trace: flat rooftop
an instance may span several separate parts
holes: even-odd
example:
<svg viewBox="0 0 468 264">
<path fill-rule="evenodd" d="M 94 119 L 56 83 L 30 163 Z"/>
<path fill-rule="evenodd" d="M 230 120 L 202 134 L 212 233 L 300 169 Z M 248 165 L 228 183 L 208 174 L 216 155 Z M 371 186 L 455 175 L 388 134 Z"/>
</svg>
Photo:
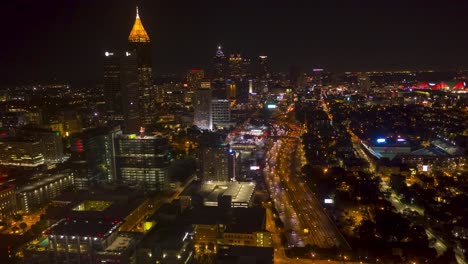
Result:
<svg viewBox="0 0 468 264">
<path fill-rule="evenodd" d="M 101 220 L 90 220 L 68 219 L 62 219 L 50 227 L 46 233 L 51 235 L 55 235 L 89 237 L 102 237 L 109 233 L 116 231 L 118 227 L 123 223 L 119 221 L 114 222 L 111 218 L 107 221 Z"/>
<path fill-rule="evenodd" d="M 266 211 L 265 209 L 260 207 L 246 208 L 232 208 L 228 210 L 218 207 L 204 206 L 199 208 L 194 208 L 186 212 L 183 216 L 185 221 L 191 224 L 198 224 L 213 225 L 222 223 L 226 225 L 226 229 L 225 232 L 240 233 L 252 233 L 258 231 L 265 231 Z"/>
<path fill-rule="evenodd" d="M 219 181 L 197 182 L 193 181 L 181 194 L 181 196 L 191 196 L 195 194 L 201 195 L 205 201 L 212 202 L 217 202 L 219 196 L 231 196 L 233 203 L 241 203 L 245 202 L 248 203 L 251 199 L 255 190 L 256 185 L 251 182 L 237 182 Z"/>
<path fill-rule="evenodd" d="M 74 211 L 97 211 L 101 212 L 105 210 L 111 205 L 113 204 L 113 202 L 107 201 L 87 200 L 85 200 L 72 209 Z"/>
<path fill-rule="evenodd" d="M 134 243 L 134 239 L 130 237 L 126 236 L 119 235 L 106 249 L 105 247 L 105 251 L 116 251 L 121 252 L 126 250 Z"/>
</svg>

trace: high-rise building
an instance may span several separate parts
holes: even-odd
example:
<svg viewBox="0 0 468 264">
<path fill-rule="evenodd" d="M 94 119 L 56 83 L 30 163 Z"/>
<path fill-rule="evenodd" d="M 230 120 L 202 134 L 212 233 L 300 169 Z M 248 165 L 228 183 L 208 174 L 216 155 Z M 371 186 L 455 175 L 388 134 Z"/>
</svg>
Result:
<svg viewBox="0 0 468 264">
<path fill-rule="evenodd" d="M 139 15 L 138 9 L 137 7 L 136 18 L 134 24 L 128 38 L 130 53 L 135 52 L 137 57 L 138 77 L 138 82 L 140 117 L 142 124 L 146 126 L 151 124 L 151 123 L 155 118 L 155 94 L 152 75 L 151 45 L 149 36 L 148 35 L 144 28 Z"/>
<path fill-rule="evenodd" d="M 262 80 L 266 80 L 270 78 L 271 76 L 269 61 L 268 56 L 262 55 L 260 57 L 259 55 L 258 62 L 257 77 Z"/>
<path fill-rule="evenodd" d="M 208 146 L 201 149 L 199 153 L 199 164 L 198 164 L 200 175 L 203 181 L 229 181 L 235 179 L 236 165 L 236 159 L 235 152 L 227 145 L 218 145 L 214 146 Z"/>
<path fill-rule="evenodd" d="M 200 69 L 191 69 L 187 74 L 187 82 L 189 91 L 195 91 L 195 90 L 200 88 L 201 87 L 201 83 L 203 80 L 205 76 L 204 73 L 204 71 Z"/>
<path fill-rule="evenodd" d="M 168 190 L 170 184 L 168 175 L 169 157 L 169 142 L 166 137 L 158 136 L 147 136 L 143 135 L 144 131 L 143 129 L 140 135 L 121 135 L 114 140 L 115 144 L 115 158 L 117 181 L 127 185 L 134 185 L 139 186 L 147 192 L 160 191 Z"/>
<path fill-rule="evenodd" d="M 226 58 L 222 49 L 221 45 L 219 45 L 216 52 L 215 56 L 213 58 L 213 79 L 220 80 L 221 80 L 225 79 L 226 75 Z"/>
<path fill-rule="evenodd" d="M 197 89 L 194 94 L 194 97 L 192 103 L 194 110 L 194 125 L 195 125 L 202 129 L 207 129 L 212 130 L 212 115 L 211 104 L 212 102 L 211 89 L 204 89 Z"/>
<path fill-rule="evenodd" d="M 119 56 L 113 52 L 105 52 L 103 75 L 104 73 L 103 84 L 103 88 L 105 103 L 105 107 L 107 115 L 110 120 L 123 120 L 123 104 L 122 97 L 124 96 L 122 93 L 121 70 L 121 56 Z"/>
<path fill-rule="evenodd" d="M 72 135 L 71 140 L 71 152 L 72 150 L 71 160 L 74 174 L 75 188 L 82 190 L 87 190 L 91 185 L 105 182 L 107 183 L 111 183 L 115 181 L 114 145 L 114 138 L 123 133 L 119 129 L 95 128 L 84 131 L 83 133 Z"/>
<path fill-rule="evenodd" d="M 138 74 L 137 55 L 133 52 L 125 52 L 125 56 L 123 58 L 121 62 L 121 79 L 122 87 L 121 87 L 123 96 L 122 96 L 124 124 L 124 133 L 134 133 L 138 132 L 138 130 L 142 123 L 141 115 L 145 113 L 141 109 L 141 105 L 140 101 L 141 95 L 139 89 L 139 79 Z"/>
<path fill-rule="evenodd" d="M 229 78 L 237 78 L 242 76 L 244 72 L 243 69 L 243 60 L 241 56 L 241 54 L 231 54 L 229 58 L 228 63 Z"/>
<path fill-rule="evenodd" d="M 229 100 L 223 99 L 213 99 L 211 109 L 212 107 L 212 121 L 213 125 L 219 128 L 225 127 L 229 127 L 230 123 L 230 113 Z"/>
</svg>

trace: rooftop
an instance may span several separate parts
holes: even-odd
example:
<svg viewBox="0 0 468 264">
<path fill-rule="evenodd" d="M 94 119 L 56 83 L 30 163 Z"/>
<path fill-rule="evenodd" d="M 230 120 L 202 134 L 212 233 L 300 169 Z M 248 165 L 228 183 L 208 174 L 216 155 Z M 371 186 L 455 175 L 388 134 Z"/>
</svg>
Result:
<svg viewBox="0 0 468 264">
<path fill-rule="evenodd" d="M 226 232 L 239 233 L 250 233 L 258 231 L 264 231 L 265 227 L 264 226 L 266 216 L 266 212 L 264 208 L 257 207 L 253 208 L 232 208 L 228 210 L 218 207 L 213 207 L 203 206 L 205 207 L 194 208 L 188 212 L 183 218 L 193 224 L 204 224 L 209 225 L 222 224 L 226 225 Z"/>
<path fill-rule="evenodd" d="M 256 184 L 249 182 L 238 182 L 216 181 L 210 181 L 206 182 L 192 182 L 181 194 L 181 196 L 191 196 L 195 194 L 201 195 L 205 201 L 210 202 L 217 202 L 219 196 L 231 196 L 233 202 L 248 202 L 250 201 L 255 190 Z"/>
<path fill-rule="evenodd" d="M 62 219 L 50 227 L 46 232 L 46 234 L 55 235 L 71 236 L 90 237 L 101 237 L 106 236 L 117 230 L 117 228 L 123 223 L 119 221 L 111 219 L 107 221 L 101 220 L 84 220 L 72 219 L 68 218 L 66 219 Z"/>
</svg>

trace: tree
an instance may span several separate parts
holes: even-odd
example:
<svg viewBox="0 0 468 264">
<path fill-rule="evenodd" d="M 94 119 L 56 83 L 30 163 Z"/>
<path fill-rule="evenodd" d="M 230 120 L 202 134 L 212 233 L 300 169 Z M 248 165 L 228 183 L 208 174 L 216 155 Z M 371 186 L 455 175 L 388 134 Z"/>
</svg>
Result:
<svg viewBox="0 0 468 264">
<path fill-rule="evenodd" d="M 19 224 L 19 227 L 23 230 L 25 230 L 27 228 L 27 224 L 24 222 L 23 222 Z"/>
<path fill-rule="evenodd" d="M 19 214 L 17 214 L 13 216 L 13 219 L 16 221 L 22 221 L 23 219 L 23 215 Z"/>
</svg>

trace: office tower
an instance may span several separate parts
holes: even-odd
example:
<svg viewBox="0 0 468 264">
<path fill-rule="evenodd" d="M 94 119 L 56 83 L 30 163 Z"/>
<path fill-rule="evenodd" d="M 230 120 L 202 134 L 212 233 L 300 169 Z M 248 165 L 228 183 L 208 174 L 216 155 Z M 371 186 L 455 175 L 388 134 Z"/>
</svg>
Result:
<svg viewBox="0 0 468 264">
<path fill-rule="evenodd" d="M 21 138 L 40 142 L 42 149 L 42 153 L 46 164 L 53 164 L 62 162 L 64 158 L 62 138 L 59 132 L 32 126 L 26 126 L 15 130 L 17 138 Z"/>
<path fill-rule="evenodd" d="M 200 69 L 193 69 L 189 71 L 186 76 L 187 80 L 187 83 L 189 91 L 194 91 L 199 88 L 201 87 L 201 83 L 203 80 L 205 76 L 204 73 L 204 71 Z"/>
<path fill-rule="evenodd" d="M 271 76 L 269 61 L 268 56 L 262 55 L 260 57 L 259 55 L 258 61 L 257 78 L 263 80 L 268 80 Z"/>
<path fill-rule="evenodd" d="M 222 50 L 222 47 L 219 45 L 216 52 L 215 56 L 213 58 L 213 79 L 222 80 L 224 80 L 226 76 L 226 58 Z"/>
<path fill-rule="evenodd" d="M 237 93 L 237 89 L 236 82 L 230 79 L 227 79 L 226 86 L 226 98 L 229 100 L 235 100 Z"/>
<path fill-rule="evenodd" d="M 23 139 L 11 137 L 6 137 L 4 138 L 0 138 L 0 165 L 12 166 L 21 167 L 36 167 L 44 164 L 44 158 L 42 145 L 40 141 L 34 140 Z"/>
<path fill-rule="evenodd" d="M 194 124 L 201 129 L 207 129 L 212 130 L 212 117 L 211 102 L 212 100 L 211 89 L 202 89 L 200 88 L 194 92 L 194 97 L 192 103 L 194 110 Z"/>
<path fill-rule="evenodd" d="M 201 177 L 203 181 L 229 181 L 228 168 L 228 154 L 229 148 L 224 145 L 218 145 L 216 146 L 212 146 L 201 149 L 201 155 L 200 160 L 201 164 L 201 171 L 202 175 Z"/>
<path fill-rule="evenodd" d="M 155 93 L 153 85 L 151 54 L 151 46 L 150 39 L 144 28 L 139 16 L 138 7 L 136 13 L 136 19 L 128 38 L 129 44 L 129 49 L 130 53 L 136 53 L 137 60 L 138 76 L 139 106 L 141 124 L 146 126 L 151 124 L 151 123 L 155 118 Z"/>
<path fill-rule="evenodd" d="M 111 183 L 115 181 L 114 147 L 114 138 L 123 133 L 117 128 L 112 129 L 108 128 L 95 128 L 84 131 L 83 133 L 72 135 L 71 140 L 71 149 L 72 153 L 71 158 L 72 166 L 74 174 L 75 187 L 80 190 L 87 190 L 90 186 L 101 183 Z"/>
<path fill-rule="evenodd" d="M 301 77 L 302 71 L 301 67 L 295 66 L 291 66 L 289 69 L 289 81 L 291 86 L 292 84 L 293 88 L 297 88 L 298 77 L 299 78 Z"/>
<path fill-rule="evenodd" d="M 235 97 L 237 103 L 247 103 L 249 98 L 249 80 L 245 78 L 238 78 L 233 80 L 234 84 L 235 82 L 235 92 L 234 99 Z"/>
<path fill-rule="evenodd" d="M 16 195 L 14 190 L 14 186 L 8 185 L 0 185 L 0 221 L 2 221 L 13 216 L 17 213 L 17 210 Z"/>
<path fill-rule="evenodd" d="M 228 146 L 230 145 L 218 144 L 217 145 L 207 146 L 200 149 L 199 154 L 199 160 L 198 164 L 199 170 L 198 169 L 200 178 L 204 181 L 230 181 L 235 180 L 239 172 L 240 167 L 239 162 L 239 155 Z"/>
<path fill-rule="evenodd" d="M 123 184 L 139 186 L 146 192 L 161 191 L 167 190 L 169 187 L 168 168 L 169 164 L 169 142 L 166 137 L 158 136 L 143 136 L 144 128 L 140 135 L 120 135 L 114 140 L 115 144 L 115 158 L 117 181 Z"/>
<path fill-rule="evenodd" d="M 242 76 L 244 71 L 243 70 L 243 60 L 241 56 L 241 54 L 231 54 L 228 61 L 228 78 L 238 78 Z"/>
<path fill-rule="evenodd" d="M 213 126 L 215 126 L 219 129 L 225 127 L 229 128 L 230 122 L 230 113 L 229 100 L 223 99 L 213 99 L 211 109 L 212 107 L 212 120 Z"/>
<path fill-rule="evenodd" d="M 121 77 L 121 56 L 112 52 L 105 52 L 103 75 L 104 73 L 103 84 L 103 88 L 105 103 L 105 108 L 107 113 L 108 119 L 113 121 L 120 120 L 124 120 L 123 113 L 123 99 Z"/>
<path fill-rule="evenodd" d="M 142 123 L 141 115 L 145 113 L 141 109 L 139 85 L 138 68 L 137 59 L 137 55 L 133 52 L 125 52 L 124 56 L 121 61 L 121 78 L 122 99 L 123 107 L 122 105 L 124 120 L 124 133 L 137 133 Z"/>
</svg>

